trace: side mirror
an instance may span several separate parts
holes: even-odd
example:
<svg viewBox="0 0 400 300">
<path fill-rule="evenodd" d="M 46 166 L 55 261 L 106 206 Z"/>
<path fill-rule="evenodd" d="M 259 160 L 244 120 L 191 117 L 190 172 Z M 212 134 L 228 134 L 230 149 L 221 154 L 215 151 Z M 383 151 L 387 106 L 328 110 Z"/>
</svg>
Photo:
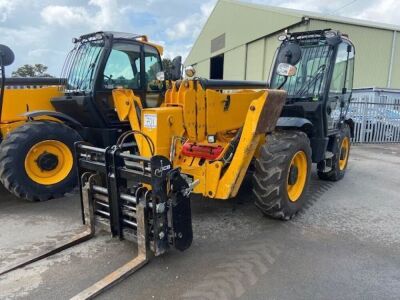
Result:
<svg viewBox="0 0 400 300">
<path fill-rule="evenodd" d="M 11 65 L 14 61 L 15 57 L 13 52 L 9 47 L 0 44 L 0 66 L 1 72 L 0 93 L 0 116 L 3 103 L 4 94 L 5 86 L 5 66 L 7 66 Z"/>
<path fill-rule="evenodd" d="M 277 67 L 276 73 L 279 75 L 287 77 L 290 77 L 296 75 L 297 69 L 296 67 L 290 64 L 286 63 L 280 63 Z"/>
<path fill-rule="evenodd" d="M 156 75 L 156 79 L 159 81 L 164 81 L 165 79 L 165 74 L 162 70 L 161 72 L 157 72 Z"/>
<path fill-rule="evenodd" d="M 14 61 L 15 57 L 13 52 L 8 46 L 2 45 L 0 43 L 0 64 L 2 67 L 11 65 Z"/>
<path fill-rule="evenodd" d="M 176 56 L 172 61 L 171 74 L 171 80 L 174 81 L 178 80 L 182 78 L 182 57 L 180 56 Z"/>
<path fill-rule="evenodd" d="M 192 66 L 187 66 L 185 69 L 185 75 L 189 78 L 191 78 L 195 76 L 196 72 L 194 67 Z"/>
<path fill-rule="evenodd" d="M 291 42 L 283 42 L 279 50 L 279 52 L 277 58 L 277 62 L 278 64 L 283 63 L 289 64 L 293 66 L 297 64 L 300 60 L 302 56 L 302 52 L 300 47 L 297 43 Z"/>
</svg>

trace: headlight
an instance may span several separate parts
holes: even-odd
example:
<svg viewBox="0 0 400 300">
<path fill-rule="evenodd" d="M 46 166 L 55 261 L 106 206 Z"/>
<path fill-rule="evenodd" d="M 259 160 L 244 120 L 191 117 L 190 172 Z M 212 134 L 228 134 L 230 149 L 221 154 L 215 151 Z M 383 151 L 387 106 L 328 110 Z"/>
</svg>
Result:
<svg viewBox="0 0 400 300">
<path fill-rule="evenodd" d="M 99 33 L 98 32 L 95 36 L 95 39 L 98 40 L 103 39 L 103 34 Z"/>
<path fill-rule="evenodd" d="M 325 32 L 325 37 L 327 38 L 331 38 L 337 35 L 338 34 L 334 31 L 329 31 Z"/>
<path fill-rule="evenodd" d="M 287 39 L 287 35 L 282 35 L 278 36 L 278 41 L 282 41 L 281 42 L 286 40 Z"/>
<path fill-rule="evenodd" d="M 295 66 L 285 63 L 280 63 L 277 68 L 277 74 L 283 76 L 290 77 L 295 75 L 297 71 L 297 69 Z"/>
<path fill-rule="evenodd" d="M 165 73 L 161 71 L 162 72 L 157 72 L 156 77 L 156 79 L 160 81 L 164 81 L 165 79 Z"/>
<path fill-rule="evenodd" d="M 193 66 L 187 66 L 185 69 L 185 75 L 190 78 L 191 77 L 193 77 L 194 76 L 196 72 Z"/>
</svg>

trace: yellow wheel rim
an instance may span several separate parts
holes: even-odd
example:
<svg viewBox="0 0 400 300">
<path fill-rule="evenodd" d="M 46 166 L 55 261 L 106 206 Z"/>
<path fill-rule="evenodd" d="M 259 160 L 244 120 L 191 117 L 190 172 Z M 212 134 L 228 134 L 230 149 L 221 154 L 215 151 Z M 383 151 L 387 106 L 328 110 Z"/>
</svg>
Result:
<svg viewBox="0 0 400 300">
<path fill-rule="evenodd" d="M 288 196 L 290 201 L 295 202 L 300 198 L 304 189 L 306 183 L 308 172 L 308 165 L 307 156 L 304 151 L 298 151 L 293 157 L 289 166 L 287 182 L 287 188 Z"/>
<path fill-rule="evenodd" d="M 342 171 L 346 168 L 349 155 L 350 142 L 349 137 L 345 137 L 342 142 L 340 150 L 339 163 L 339 169 Z"/>
<path fill-rule="evenodd" d="M 25 169 L 29 178 L 35 182 L 42 185 L 50 185 L 59 183 L 67 177 L 73 168 L 73 155 L 69 147 L 60 141 L 52 140 L 45 140 L 34 145 L 29 151 L 25 159 Z"/>
</svg>

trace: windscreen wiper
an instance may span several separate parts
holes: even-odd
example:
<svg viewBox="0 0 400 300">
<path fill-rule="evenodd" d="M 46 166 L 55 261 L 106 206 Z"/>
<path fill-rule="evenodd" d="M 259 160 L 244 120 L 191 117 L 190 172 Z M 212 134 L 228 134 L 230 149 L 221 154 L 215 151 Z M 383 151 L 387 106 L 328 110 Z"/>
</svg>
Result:
<svg viewBox="0 0 400 300">
<path fill-rule="evenodd" d="M 319 67 L 316 72 L 308 81 L 308 83 L 305 83 L 299 90 L 296 95 L 296 97 L 300 97 L 305 95 L 309 90 L 309 88 L 313 86 L 317 81 L 323 77 L 326 65 L 324 64 Z"/>
</svg>

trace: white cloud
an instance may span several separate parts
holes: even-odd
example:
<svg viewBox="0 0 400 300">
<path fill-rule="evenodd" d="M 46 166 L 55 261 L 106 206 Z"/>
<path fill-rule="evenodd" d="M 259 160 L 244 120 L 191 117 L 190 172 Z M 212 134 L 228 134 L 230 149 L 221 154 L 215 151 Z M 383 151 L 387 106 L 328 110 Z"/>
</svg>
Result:
<svg viewBox="0 0 400 300">
<path fill-rule="evenodd" d="M 10 13 L 14 11 L 17 5 L 20 1 L 17 0 L 13 1 L 5 0 L 0 0 L 0 22 L 4 22 L 7 21 L 8 17 L 9 17 Z"/>
<path fill-rule="evenodd" d="M 177 40 L 181 39 L 190 38 L 194 39 L 200 32 L 202 27 L 211 13 L 215 5 L 215 1 L 213 0 L 208 2 L 201 5 L 200 7 L 200 11 L 195 13 L 191 14 L 187 17 L 173 26 L 167 29 L 166 32 L 167 36 L 172 40 Z"/>
<path fill-rule="evenodd" d="M 400 24 L 400 0 L 352 0 L 343 0 L 339 1 L 325 0 L 286 0 L 282 1 L 274 0 L 267 1 L 263 0 L 246 0 L 248 1 L 260 4 L 265 4 L 274 5 L 282 7 L 306 11 L 323 13 L 327 15 L 336 15 L 362 19 L 372 21 L 393 24 Z"/>
<path fill-rule="evenodd" d="M 400 24 L 400 1 L 396 0 L 380 0 L 380 1 L 372 5 L 354 17 L 362 19 L 375 21 L 379 22 L 396 24 Z"/>
<path fill-rule="evenodd" d="M 193 30 L 196 25 L 196 21 L 192 19 L 192 16 L 191 16 L 179 22 L 171 28 L 168 28 L 166 31 L 167 36 L 171 39 L 173 40 L 185 38 L 189 37 L 193 32 Z"/>
<path fill-rule="evenodd" d="M 73 7 L 52 5 L 46 7 L 42 10 L 41 15 L 43 19 L 47 24 L 52 25 L 57 25 L 65 27 L 69 26 L 74 25 L 86 24 L 90 18 L 90 17 L 86 10 L 82 7 Z"/>
<path fill-rule="evenodd" d="M 53 55 L 61 56 L 65 54 L 65 52 L 61 51 L 51 50 L 53 49 L 41 48 L 37 48 L 39 49 L 30 50 L 28 53 L 28 57 L 30 57 L 34 59 L 41 58 L 44 56 Z"/>
<path fill-rule="evenodd" d="M 331 1 L 326 1 L 305 0 L 301 1 L 286 1 L 279 4 L 279 6 L 287 8 L 295 9 L 300 10 L 304 10 L 317 12 L 321 12 L 325 9 L 330 6 L 329 4 L 333 2 Z"/>
<path fill-rule="evenodd" d="M 189 45 L 173 44 L 166 47 L 165 45 L 164 50 L 165 48 L 163 57 L 166 58 L 172 59 L 178 56 L 180 56 L 182 57 L 182 61 L 186 61 L 185 60 L 192 46 L 192 44 Z"/>
<path fill-rule="evenodd" d="M 87 7 L 79 6 L 69 6 L 51 5 L 47 6 L 42 10 L 41 15 L 43 19 L 47 24 L 56 25 L 67 28 L 71 26 L 85 26 L 91 30 L 97 31 L 111 26 L 114 27 L 121 27 L 122 22 L 125 18 L 123 11 L 128 7 L 119 8 L 117 1 L 109 0 L 90 0 Z"/>
<path fill-rule="evenodd" d="M 90 0 L 88 5 L 97 6 L 99 9 L 98 13 L 94 17 L 92 21 L 97 28 L 102 28 L 112 26 L 120 26 L 122 20 L 126 17 L 121 13 L 118 1 L 112 0 Z"/>
<path fill-rule="evenodd" d="M 0 32 L 3 32 L 1 37 L 2 43 L 16 47 L 26 52 L 27 50 L 31 49 L 35 49 L 43 46 L 44 41 L 50 40 L 50 36 L 48 32 L 45 27 L 30 27 L 12 28 L 0 27 Z"/>
<path fill-rule="evenodd" d="M 200 6 L 201 11 L 203 16 L 208 17 L 211 13 L 215 6 L 216 2 L 217 1 L 210 1 L 206 3 L 205 3 Z"/>
</svg>

